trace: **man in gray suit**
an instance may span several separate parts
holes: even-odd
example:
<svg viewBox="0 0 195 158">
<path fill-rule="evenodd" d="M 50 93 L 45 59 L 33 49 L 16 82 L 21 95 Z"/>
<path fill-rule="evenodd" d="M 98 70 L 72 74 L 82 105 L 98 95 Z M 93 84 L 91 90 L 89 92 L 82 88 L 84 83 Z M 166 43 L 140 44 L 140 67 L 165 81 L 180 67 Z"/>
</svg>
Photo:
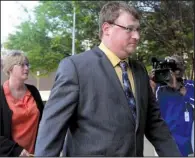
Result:
<svg viewBox="0 0 195 158">
<path fill-rule="evenodd" d="M 62 60 L 57 71 L 55 82 L 48 101 L 44 109 L 42 119 L 39 128 L 35 151 L 35 156 L 59 156 L 64 144 L 64 139 L 67 133 L 67 137 L 63 151 L 66 151 L 64 156 L 73 156 L 75 157 L 82 156 L 143 156 L 143 148 L 144 134 L 154 146 L 159 156 L 180 156 L 178 149 L 165 123 L 160 114 L 159 106 L 157 104 L 151 89 L 147 72 L 142 64 L 128 58 L 136 48 L 140 37 L 139 27 L 140 27 L 138 14 L 136 10 L 128 5 L 124 2 L 110 2 L 104 5 L 100 13 L 100 34 L 101 44 L 91 50 L 66 58 Z"/>
</svg>

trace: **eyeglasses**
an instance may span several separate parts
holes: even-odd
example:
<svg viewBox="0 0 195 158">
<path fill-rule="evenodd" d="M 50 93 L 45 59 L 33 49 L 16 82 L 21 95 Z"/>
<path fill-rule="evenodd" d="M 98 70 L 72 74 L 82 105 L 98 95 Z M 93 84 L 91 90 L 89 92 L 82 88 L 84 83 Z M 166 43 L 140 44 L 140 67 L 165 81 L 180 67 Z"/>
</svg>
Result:
<svg viewBox="0 0 195 158">
<path fill-rule="evenodd" d="M 16 65 L 23 67 L 23 69 L 26 65 L 29 69 L 30 68 L 30 64 L 28 63 L 19 63 Z"/>
<path fill-rule="evenodd" d="M 131 33 L 129 32 L 136 32 L 134 31 L 139 32 L 140 32 L 140 28 L 138 28 L 140 27 L 136 28 L 133 26 L 124 27 L 124 26 L 118 24 L 112 23 L 110 24 L 115 25 L 124 29 L 128 31 L 127 32 Z"/>
</svg>

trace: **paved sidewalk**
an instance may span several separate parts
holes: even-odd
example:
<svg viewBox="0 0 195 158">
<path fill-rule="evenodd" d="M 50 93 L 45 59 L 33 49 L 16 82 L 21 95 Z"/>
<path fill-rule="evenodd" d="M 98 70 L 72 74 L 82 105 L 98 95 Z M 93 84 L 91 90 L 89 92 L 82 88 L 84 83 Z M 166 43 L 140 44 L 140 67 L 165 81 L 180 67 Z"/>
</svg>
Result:
<svg viewBox="0 0 195 158">
<path fill-rule="evenodd" d="M 155 156 L 154 149 L 153 145 L 148 141 L 146 137 L 144 137 L 144 156 Z"/>
</svg>

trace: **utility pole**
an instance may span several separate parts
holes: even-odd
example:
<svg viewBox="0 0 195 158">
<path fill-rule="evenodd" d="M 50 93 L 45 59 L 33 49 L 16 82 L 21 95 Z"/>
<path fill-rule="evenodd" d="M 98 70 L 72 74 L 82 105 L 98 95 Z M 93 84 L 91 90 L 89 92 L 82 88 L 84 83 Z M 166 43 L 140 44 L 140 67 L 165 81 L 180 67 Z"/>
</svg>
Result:
<svg viewBox="0 0 195 158">
<path fill-rule="evenodd" d="M 75 53 L 75 29 L 76 15 L 76 9 L 74 4 L 74 0 L 73 3 L 73 23 L 72 36 L 72 55 L 76 54 Z"/>
<path fill-rule="evenodd" d="M 40 71 L 37 71 L 37 89 L 40 90 L 40 81 L 39 77 L 40 75 Z"/>
</svg>

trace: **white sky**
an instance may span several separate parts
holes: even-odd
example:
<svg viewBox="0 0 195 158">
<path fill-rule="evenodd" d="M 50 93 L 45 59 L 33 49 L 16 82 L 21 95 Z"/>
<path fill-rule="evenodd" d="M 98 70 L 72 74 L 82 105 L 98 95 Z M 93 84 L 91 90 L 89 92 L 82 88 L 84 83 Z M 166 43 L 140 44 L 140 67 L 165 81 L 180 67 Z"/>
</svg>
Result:
<svg viewBox="0 0 195 158">
<path fill-rule="evenodd" d="M 33 10 L 34 7 L 38 5 L 39 2 L 37 1 L 1 1 L 1 43 L 5 42 L 7 38 L 9 33 L 14 33 L 15 31 L 15 26 L 19 25 L 20 23 L 26 19 L 28 19 L 28 17 L 27 13 L 24 12 L 22 6 L 26 7 L 28 9 Z"/>
</svg>

